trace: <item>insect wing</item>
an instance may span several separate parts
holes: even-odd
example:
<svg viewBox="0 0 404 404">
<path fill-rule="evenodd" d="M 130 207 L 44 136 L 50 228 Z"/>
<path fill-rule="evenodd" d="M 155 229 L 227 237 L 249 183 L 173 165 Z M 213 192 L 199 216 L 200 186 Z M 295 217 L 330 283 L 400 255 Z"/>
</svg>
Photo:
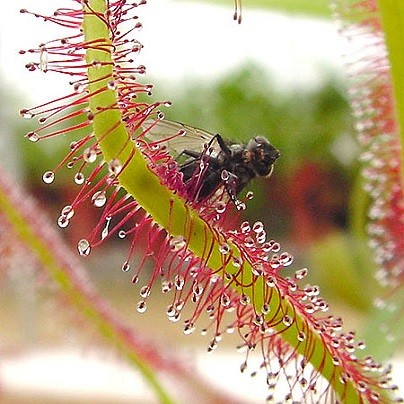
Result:
<svg viewBox="0 0 404 404">
<path fill-rule="evenodd" d="M 147 132 L 145 135 L 150 141 L 166 146 L 170 151 L 178 155 L 184 152 L 184 150 L 193 151 L 201 153 L 205 145 L 211 146 L 215 149 L 217 154 L 220 150 L 220 146 L 216 142 L 212 142 L 214 136 L 210 133 L 201 129 L 192 127 L 181 123 L 165 120 L 161 120 L 157 121 L 149 119 L 144 122 L 143 127 Z"/>
</svg>

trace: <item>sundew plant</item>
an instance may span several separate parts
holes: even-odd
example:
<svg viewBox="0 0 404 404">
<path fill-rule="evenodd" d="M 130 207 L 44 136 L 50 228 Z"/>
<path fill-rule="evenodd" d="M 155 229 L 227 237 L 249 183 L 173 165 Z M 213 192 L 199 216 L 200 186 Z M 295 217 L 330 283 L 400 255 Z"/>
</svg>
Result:
<svg viewBox="0 0 404 404">
<path fill-rule="evenodd" d="M 62 135 L 72 140 L 63 161 L 43 174 L 43 181 L 50 185 L 62 170 L 69 169 L 80 189 L 76 197 L 62 208 L 57 222 L 60 228 L 66 228 L 75 218 L 75 213 L 89 203 L 102 212 L 98 224 L 80 239 L 77 246 L 78 254 L 83 257 L 97 253 L 97 248 L 112 237 L 129 240 L 129 249 L 122 261 L 122 270 L 130 273 L 141 298 L 133 305 L 147 317 L 148 296 L 158 288 L 171 299 L 166 311 L 166 316 L 187 334 L 198 332 L 207 335 L 207 351 L 214 351 L 228 332 L 239 337 L 237 350 L 245 353 L 239 370 L 251 374 L 262 372 L 266 375 L 267 396 L 261 398 L 270 402 L 311 402 L 382 403 L 399 402 L 389 366 L 378 363 L 367 351 L 364 355 L 365 342 L 357 339 L 355 332 L 344 330 L 341 318 L 329 312 L 329 304 L 320 296 L 319 287 L 304 282 L 308 269 L 296 267 L 291 275 L 284 275 L 286 268 L 294 268 L 293 256 L 268 235 L 261 221 L 249 223 L 240 218 L 253 196 L 251 192 L 237 196 L 231 193 L 232 172 L 221 171 L 221 186 L 207 198 L 198 198 L 202 183 L 213 161 L 209 144 L 201 151 L 191 177 L 185 182 L 177 160 L 168 151 L 166 144 L 186 137 L 186 130 L 180 130 L 164 142 L 147 135 L 164 121 L 164 110 L 171 105 L 169 100 L 154 102 L 144 101 L 154 88 L 151 84 L 144 84 L 146 67 L 137 63 L 137 56 L 144 46 L 135 37 L 142 25 L 137 16 L 138 9 L 148 6 L 146 1 L 71 0 L 71 7 L 58 9 L 51 15 L 39 15 L 27 10 L 21 12 L 57 25 L 71 33 L 23 52 L 34 60 L 26 65 L 29 71 L 59 72 L 70 90 L 65 96 L 39 106 L 20 110 L 23 118 L 39 120 L 38 128 L 25 135 L 30 142 L 52 141 L 54 137 Z M 359 136 L 364 148 L 362 157 L 367 188 L 373 199 L 370 212 L 369 233 L 379 267 L 378 277 L 390 295 L 399 294 L 403 279 L 403 169 L 401 121 L 404 115 L 402 66 L 404 55 L 395 31 L 404 28 L 404 6 L 400 0 L 358 1 L 334 0 L 331 5 L 343 33 L 349 40 L 359 39 L 364 53 L 353 52 L 359 59 L 350 63 L 350 90 Z M 83 287 L 81 280 L 71 281 L 76 259 L 68 262 L 57 247 L 41 248 L 49 235 L 31 231 L 30 217 L 18 214 L 18 197 L 11 191 L 12 186 L 3 181 L 1 197 L 5 221 L 36 255 L 47 272 L 85 316 L 96 321 L 107 339 L 124 341 L 120 346 L 132 363 L 142 371 L 162 402 L 171 400 L 156 380 L 158 367 L 185 374 L 184 368 L 165 357 L 165 366 L 152 355 L 142 354 L 142 346 L 105 311 L 92 309 L 103 302 L 91 299 L 92 291 Z M 260 365 L 256 369 L 249 365 L 250 355 L 259 355 Z M 241 4 L 236 2 L 235 19 L 241 22 Z M 146 279 L 144 272 L 146 262 L 153 268 Z M 74 126 L 62 126 L 73 118 L 80 118 Z M 141 252 L 141 262 L 134 255 Z"/>
</svg>

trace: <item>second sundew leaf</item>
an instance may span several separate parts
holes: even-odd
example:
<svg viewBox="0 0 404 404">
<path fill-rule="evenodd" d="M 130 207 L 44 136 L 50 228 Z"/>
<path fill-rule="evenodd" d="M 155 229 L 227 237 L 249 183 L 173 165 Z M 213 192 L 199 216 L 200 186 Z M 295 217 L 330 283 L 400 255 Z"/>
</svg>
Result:
<svg viewBox="0 0 404 404">
<path fill-rule="evenodd" d="M 319 296 L 318 288 L 313 286 L 298 287 L 298 282 L 307 274 L 305 269 L 296 271 L 294 278 L 285 278 L 280 271 L 293 263 L 289 253 L 279 252 L 280 246 L 274 241 L 266 242 L 262 224 L 234 226 L 228 231 L 229 223 L 234 223 L 227 206 L 216 207 L 186 199 L 183 185 L 173 162 L 163 153 L 146 146 L 140 128 L 142 123 L 160 104 L 136 103 L 136 93 L 146 90 L 145 86 L 137 84 L 133 77 L 144 69 L 130 69 L 123 50 L 127 33 L 121 32 L 118 26 L 128 18 L 128 11 L 139 6 L 121 1 L 94 0 L 82 2 L 84 42 L 76 47 L 85 51 L 87 82 L 88 117 L 95 136 L 95 143 L 83 151 L 79 148 L 93 137 L 89 136 L 71 146 L 71 169 L 78 160 L 90 165 L 100 152 L 110 170 L 105 178 L 96 183 L 103 164 L 98 166 L 83 184 L 82 190 L 74 202 L 63 209 L 59 225 L 66 226 L 77 208 L 89 196 L 97 208 L 105 205 L 99 225 L 94 229 L 92 239 L 79 241 L 79 250 L 82 255 L 88 255 L 92 245 L 99 244 L 113 232 L 108 227 L 114 214 L 124 214 L 124 218 L 112 229 L 123 237 L 132 236 L 130 255 L 139 239 L 146 238 L 144 258 L 151 256 L 155 261 L 155 268 L 148 284 L 141 288 L 138 311 L 143 312 L 154 280 L 161 277 L 164 291 L 174 290 L 173 304 L 168 310 L 168 316 L 177 322 L 185 303 L 195 303 L 195 313 L 185 322 L 184 333 L 191 332 L 202 311 L 208 311 L 214 335 L 210 348 L 215 348 L 224 328 L 223 315 L 227 310 L 236 314 L 231 326 L 237 330 L 248 353 L 260 347 L 262 354 L 262 366 L 267 374 L 269 394 L 280 394 L 273 389 L 282 381 L 291 390 L 280 400 L 309 400 L 334 399 L 336 394 L 342 400 L 350 403 L 371 402 L 386 402 L 384 389 L 389 389 L 390 385 L 380 383 L 385 373 L 368 373 L 368 369 L 380 370 L 371 359 L 359 360 L 354 353 L 361 344 L 355 342 L 354 333 L 341 332 L 341 319 L 331 316 L 321 317 L 329 307 Z M 72 17 L 76 23 L 78 16 L 77 10 L 59 10 L 54 18 L 64 24 Z M 130 230 L 120 230 L 120 226 L 128 223 L 141 208 L 146 212 Z M 113 202 L 122 188 L 126 191 L 128 197 Z M 63 40 L 66 54 L 70 55 L 69 41 Z M 125 271 L 130 269 L 129 260 L 122 266 Z M 131 43 L 133 49 L 140 50 L 139 44 Z M 24 114 L 31 114 L 32 110 L 23 110 Z M 137 274 L 141 271 L 142 265 L 138 265 Z M 175 168 L 164 171 L 169 165 Z M 57 56 L 63 49 L 57 48 Z"/>
<path fill-rule="evenodd" d="M 380 18 L 388 54 L 395 104 L 395 108 L 397 123 L 399 134 L 398 138 L 401 145 L 401 188 L 404 189 L 404 98 L 404 49 L 402 45 L 402 40 L 404 33 L 404 3 L 400 0 L 378 0 L 378 6 L 380 14 Z"/>
</svg>

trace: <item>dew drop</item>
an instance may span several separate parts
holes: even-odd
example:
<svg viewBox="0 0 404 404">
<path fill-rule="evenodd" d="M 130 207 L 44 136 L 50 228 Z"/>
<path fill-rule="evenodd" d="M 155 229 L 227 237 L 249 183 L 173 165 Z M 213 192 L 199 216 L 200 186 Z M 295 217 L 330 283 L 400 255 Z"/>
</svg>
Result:
<svg viewBox="0 0 404 404">
<path fill-rule="evenodd" d="M 239 268 L 241 268 L 243 264 L 243 261 L 241 257 L 233 257 L 233 263 L 234 267 Z"/>
<path fill-rule="evenodd" d="M 251 228 L 249 222 L 245 221 L 242 224 L 241 222 L 240 228 L 242 233 L 247 233 L 251 231 Z"/>
<path fill-rule="evenodd" d="M 281 264 L 285 267 L 290 266 L 293 262 L 294 258 L 291 254 L 287 252 L 283 252 L 279 257 L 279 260 Z"/>
<path fill-rule="evenodd" d="M 136 54 L 138 54 L 141 50 L 143 47 L 143 46 L 139 41 L 135 40 L 133 40 L 133 44 L 131 48 L 131 51 Z"/>
<path fill-rule="evenodd" d="M 54 181 L 55 177 L 55 173 L 52 171 L 46 171 L 43 175 L 42 179 L 46 184 L 50 184 Z"/>
<path fill-rule="evenodd" d="M 84 92 L 85 88 L 85 86 L 81 83 L 76 83 L 73 85 L 73 89 L 75 93 L 80 94 Z"/>
<path fill-rule="evenodd" d="M 300 280 L 306 277 L 308 273 L 308 269 L 307 268 L 303 268 L 301 269 L 296 271 L 295 274 L 295 278 L 298 280 Z"/>
<path fill-rule="evenodd" d="M 29 110 L 27 109 L 21 109 L 20 111 L 20 115 L 25 119 L 31 119 L 36 115 L 34 114 Z"/>
<path fill-rule="evenodd" d="M 266 281 L 266 285 L 269 287 L 275 287 L 275 286 L 277 282 L 275 277 L 271 276 L 269 276 Z"/>
<path fill-rule="evenodd" d="M 242 202 L 238 201 L 236 201 L 236 206 L 237 210 L 245 210 L 246 208 L 246 204 Z"/>
<path fill-rule="evenodd" d="M 147 310 L 147 306 L 145 301 L 142 300 L 138 302 L 136 308 L 139 313 L 143 313 Z"/>
<path fill-rule="evenodd" d="M 248 345 L 244 343 L 245 344 L 241 344 L 236 347 L 236 351 L 239 353 L 246 353 L 248 349 Z"/>
<path fill-rule="evenodd" d="M 293 323 L 293 318 L 291 316 L 287 315 L 285 315 L 282 320 L 283 324 L 288 327 L 292 325 Z"/>
<path fill-rule="evenodd" d="M 125 230 L 121 230 L 118 232 L 118 236 L 120 239 L 124 239 L 126 236 L 126 232 Z"/>
<path fill-rule="evenodd" d="M 38 66 L 37 67 L 37 63 L 31 62 L 29 63 L 28 63 L 24 66 L 28 69 L 27 70 L 31 72 L 36 70 Z"/>
<path fill-rule="evenodd" d="M 85 239 L 83 239 L 78 242 L 78 250 L 80 255 L 83 256 L 87 256 L 90 254 L 91 248 L 89 241 Z"/>
<path fill-rule="evenodd" d="M 91 148 L 86 148 L 83 153 L 83 158 L 87 163 L 91 163 L 95 162 L 97 157 L 97 153 L 95 149 Z"/>
<path fill-rule="evenodd" d="M 273 252 L 277 252 L 280 251 L 281 247 L 279 243 L 278 242 L 272 241 L 272 250 Z"/>
<path fill-rule="evenodd" d="M 173 283 L 167 280 L 166 280 L 162 282 L 162 291 L 163 293 L 167 293 L 172 289 L 173 285 Z"/>
<path fill-rule="evenodd" d="M 147 285 L 146 285 L 141 288 L 139 293 L 142 298 L 148 298 L 146 297 L 150 296 L 151 290 L 149 286 Z"/>
<path fill-rule="evenodd" d="M 116 82 L 114 80 L 110 80 L 107 84 L 107 88 L 110 90 L 115 90 L 117 87 Z"/>
<path fill-rule="evenodd" d="M 264 231 L 261 232 L 256 234 L 256 239 L 259 244 L 264 244 L 266 240 L 266 232 Z"/>
<path fill-rule="evenodd" d="M 221 174 L 221 178 L 224 182 L 225 181 L 229 180 L 230 176 L 229 172 L 226 170 L 222 170 Z"/>
<path fill-rule="evenodd" d="M 197 296 L 200 296 L 203 292 L 204 288 L 201 284 L 195 283 L 192 288 L 193 293 Z"/>
<path fill-rule="evenodd" d="M 116 176 L 120 173 L 122 169 L 122 165 L 119 159 L 114 158 L 109 161 L 108 166 L 109 173 L 115 176 Z"/>
<path fill-rule="evenodd" d="M 40 139 L 39 135 L 35 132 L 33 131 L 31 131 L 26 134 L 26 138 L 32 142 L 36 142 Z"/>
<path fill-rule="evenodd" d="M 208 352 L 212 352 L 213 350 L 217 349 L 218 343 L 216 339 L 214 337 L 209 344 L 207 350 Z"/>
<path fill-rule="evenodd" d="M 270 312 L 270 308 L 269 304 L 265 303 L 265 305 L 264 303 L 261 309 L 261 313 L 264 315 L 268 314 Z"/>
<path fill-rule="evenodd" d="M 82 185 L 84 183 L 85 179 L 84 175 L 82 174 L 84 173 L 79 172 L 75 174 L 74 178 L 74 182 L 78 185 Z"/>
<path fill-rule="evenodd" d="M 255 233 L 260 233 L 264 230 L 264 226 L 262 222 L 260 221 L 258 221 L 253 224 L 252 228 Z"/>
<path fill-rule="evenodd" d="M 231 301 L 230 297 L 225 293 L 224 292 L 220 298 L 220 303 L 222 307 L 228 307 L 230 305 Z"/>
<path fill-rule="evenodd" d="M 258 262 L 252 266 L 252 273 L 257 276 L 262 276 L 264 272 L 264 267 L 262 263 Z"/>
<path fill-rule="evenodd" d="M 128 272 L 130 269 L 130 265 L 128 261 L 125 261 L 122 265 L 121 269 L 123 270 L 121 271 Z"/>
<path fill-rule="evenodd" d="M 177 314 L 177 310 L 175 309 L 173 305 L 169 305 L 166 310 L 166 314 L 169 318 L 173 317 Z"/>
<path fill-rule="evenodd" d="M 362 350 L 366 348 L 366 343 L 363 341 L 359 341 L 357 344 L 357 348 Z"/>
<path fill-rule="evenodd" d="M 175 307 L 178 311 L 182 310 L 182 307 L 183 309 L 185 303 L 183 299 L 182 301 L 181 299 L 175 302 Z"/>
<path fill-rule="evenodd" d="M 103 240 L 108 236 L 109 232 L 109 227 L 111 219 L 111 217 L 107 217 L 106 219 L 106 223 L 103 230 L 102 231 L 101 236 L 101 240 Z"/>
<path fill-rule="evenodd" d="M 225 212 L 226 208 L 226 204 L 221 202 L 220 202 L 216 205 L 216 209 L 217 213 L 221 214 Z"/>
<path fill-rule="evenodd" d="M 58 222 L 58 226 L 62 228 L 66 228 L 69 224 L 69 220 L 66 216 L 62 216 L 62 214 L 58 219 L 57 224 Z"/>
<path fill-rule="evenodd" d="M 105 205 L 106 201 L 107 200 L 105 191 L 98 191 L 94 193 L 92 197 L 92 202 L 95 207 L 102 207 Z"/>
<path fill-rule="evenodd" d="M 240 304 L 244 306 L 248 305 L 250 302 L 250 297 L 248 295 L 244 294 L 243 293 L 240 297 Z"/>
<path fill-rule="evenodd" d="M 170 246 L 173 251 L 177 251 L 183 248 L 186 244 L 185 239 L 181 236 L 175 236 L 171 238 L 169 242 Z"/>
<path fill-rule="evenodd" d="M 306 338 L 306 333 L 302 331 L 299 331 L 298 335 L 297 336 L 298 341 L 303 342 Z"/>
<path fill-rule="evenodd" d="M 181 315 L 178 311 L 174 316 L 170 317 L 169 316 L 169 320 L 175 323 L 179 321 L 181 316 Z"/>
<path fill-rule="evenodd" d="M 212 284 L 214 284 L 218 282 L 220 278 L 216 275 L 214 274 L 210 276 L 209 282 Z"/>
<path fill-rule="evenodd" d="M 78 145 L 78 142 L 76 141 L 72 141 L 69 146 L 72 151 L 76 149 Z"/>
<path fill-rule="evenodd" d="M 184 324 L 184 328 L 183 331 L 185 335 L 187 335 L 192 334 L 195 330 L 195 325 L 191 322 Z"/>
<path fill-rule="evenodd" d="M 277 257 L 273 257 L 270 262 L 272 270 L 273 269 L 277 269 L 281 267 L 281 263 Z"/>
<path fill-rule="evenodd" d="M 61 216 L 65 216 L 67 219 L 71 219 L 74 216 L 75 212 L 72 206 L 70 205 L 66 205 L 61 211 Z"/>
<path fill-rule="evenodd" d="M 219 252 L 224 255 L 228 254 L 230 250 L 230 248 L 228 244 L 226 243 L 224 243 L 219 246 Z"/>
<path fill-rule="evenodd" d="M 273 241 L 269 241 L 271 242 L 265 242 L 262 246 L 263 251 L 267 253 L 268 253 L 272 250 L 273 246 Z"/>
<path fill-rule="evenodd" d="M 174 281 L 175 286 L 177 290 L 182 290 L 185 283 L 184 277 L 180 275 L 176 275 Z"/>
</svg>

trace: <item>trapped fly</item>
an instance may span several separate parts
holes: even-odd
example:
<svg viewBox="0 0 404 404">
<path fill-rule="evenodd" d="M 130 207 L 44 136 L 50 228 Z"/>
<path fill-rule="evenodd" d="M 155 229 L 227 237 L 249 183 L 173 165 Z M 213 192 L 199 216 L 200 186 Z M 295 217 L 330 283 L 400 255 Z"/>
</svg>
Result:
<svg viewBox="0 0 404 404">
<path fill-rule="evenodd" d="M 272 173 L 274 163 L 280 155 L 279 151 L 263 136 L 257 136 L 251 139 L 246 143 L 237 143 L 226 140 L 219 134 L 212 134 L 204 130 L 184 124 L 163 119 L 159 120 L 147 119 L 142 126 L 146 132 L 145 136 L 152 141 L 166 146 L 169 151 L 179 163 L 180 170 L 183 174 L 184 183 L 188 183 L 194 175 L 201 161 L 206 164 L 195 198 L 198 202 L 207 199 L 213 195 L 220 186 L 224 186 L 231 199 L 236 202 L 237 196 L 251 180 L 257 177 L 269 177 Z"/>
</svg>

